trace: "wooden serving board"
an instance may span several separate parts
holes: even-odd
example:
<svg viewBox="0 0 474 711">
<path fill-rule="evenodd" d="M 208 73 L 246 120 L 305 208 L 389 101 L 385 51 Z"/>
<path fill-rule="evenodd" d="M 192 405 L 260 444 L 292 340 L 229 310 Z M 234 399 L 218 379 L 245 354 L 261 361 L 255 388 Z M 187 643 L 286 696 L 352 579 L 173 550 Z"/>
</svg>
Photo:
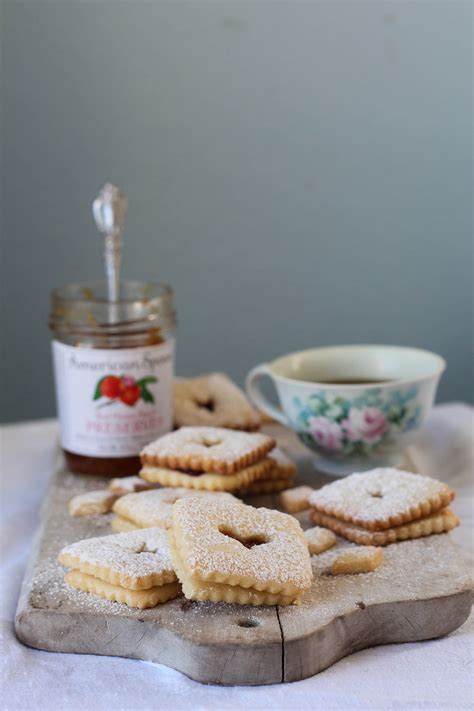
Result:
<svg viewBox="0 0 474 711">
<path fill-rule="evenodd" d="M 69 588 L 63 582 L 63 570 L 57 561 L 58 552 L 65 545 L 82 538 L 110 533 L 110 516 L 73 519 L 67 514 L 67 502 L 76 493 L 104 487 L 104 479 L 73 475 L 60 468 L 53 478 L 20 596 L 15 623 L 18 638 L 28 646 L 51 651 L 119 656 L 159 662 L 179 670 L 193 679 L 207 683 L 255 685 L 294 681 L 309 677 L 355 651 L 380 644 L 421 640 L 442 636 L 459 627 L 468 617 L 473 598 L 470 576 L 459 549 L 448 534 L 387 546 L 384 565 L 372 574 L 333 577 L 328 573 L 334 550 L 313 558 L 315 579 L 301 606 L 258 607 L 192 602 L 180 598 L 149 610 L 134 610 Z M 306 451 L 291 434 L 276 426 L 273 432 L 285 448 L 298 458 L 301 480 L 316 486 L 328 480 L 316 473 Z M 260 496 L 247 501 L 255 505 L 276 506 L 276 497 Z M 351 544 L 340 541 L 336 550 Z M 302 524 L 307 526 L 306 515 L 301 515 Z"/>
</svg>

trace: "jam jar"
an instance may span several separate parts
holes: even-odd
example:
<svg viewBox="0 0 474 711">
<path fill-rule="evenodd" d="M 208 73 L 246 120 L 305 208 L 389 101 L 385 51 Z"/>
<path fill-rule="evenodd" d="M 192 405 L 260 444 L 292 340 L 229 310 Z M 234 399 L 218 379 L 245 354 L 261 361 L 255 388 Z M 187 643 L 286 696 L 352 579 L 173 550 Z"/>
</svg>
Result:
<svg viewBox="0 0 474 711">
<path fill-rule="evenodd" d="M 97 283 L 70 284 L 52 291 L 50 324 L 53 335 L 52 345 L 56 394 L 62 446 L 68 468 L 73 472 L 114 477 L 136 474 L 140 467 L 139 453 L 144 445 L 172 429 L 172 385 L 174 373 L 174 352 L 176 319 L 172 289 L 165 285 L 124 280 L 120 287 L 120 298 L 116 301 L 109 301 L 105 284 Z"/>
</svg>

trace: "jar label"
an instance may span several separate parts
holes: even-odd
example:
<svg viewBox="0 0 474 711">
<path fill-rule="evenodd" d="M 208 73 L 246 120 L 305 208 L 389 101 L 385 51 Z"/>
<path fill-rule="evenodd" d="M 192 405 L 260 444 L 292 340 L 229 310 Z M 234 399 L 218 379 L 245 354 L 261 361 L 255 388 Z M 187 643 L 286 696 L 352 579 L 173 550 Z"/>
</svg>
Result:
<svg viewBox="0 0 474 711">
<path fill-rule="evenodd" d="M 57 401 L 61 433 L 62 448 L 77 454 L 95 457 L 121 457 L 137 455 L 147 443 L 172 429 L 172 386 L 174 371 L 174 342 L 169 338 L 165 343 L 145 347 L 122 349 L 96 349 L 77 347 L 53 341 L 53 355 Z"/>
</svg>

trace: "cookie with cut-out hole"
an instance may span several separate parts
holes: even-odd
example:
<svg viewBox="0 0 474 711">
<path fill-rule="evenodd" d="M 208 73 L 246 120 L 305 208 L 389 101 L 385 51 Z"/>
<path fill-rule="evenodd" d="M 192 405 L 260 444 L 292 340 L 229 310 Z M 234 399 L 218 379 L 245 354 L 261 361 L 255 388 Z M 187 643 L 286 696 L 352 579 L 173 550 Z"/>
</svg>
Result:
<svg viewBox="0 0 474 711">
<path fill-rule="evenodd" d="M 215 427 L 183 427 L 161 437 L 144 448 L 140 454 L 143 467 L 151 466 L 175 470 L 187 470 L 228 475 L 233 474 L 262 460 L 275 445 L 274 438 L 260 433 L 252 433 Z"/>
<path fill-rule="evenodd" d="M 220 600 L 245 604 L 282 604 L 299 603 L 303 594 L 311 586 L 312 574 L 310 559 L 302 529 L 296 519 L 280 512 L 263 508 L 256 509 L 243 503 L 213 500 L 209 501 L 192 497 L 178 500 L 173 506 L 172 525 L 168 532 L 174 566 L 186 597 L 197 600 Z"/>
<path fill-rule="evenodd" d="M 176 581 L 176 575 L 173 568 L 168 540 L 165 529 L 149 528 L 126 533 L 84 539 L 63 548 L 58 557 L 59 562 L 64 566 L 95 577 L 105 582 L 131 590 L 144 590 Z"/>
<path fill-rule="evenodd" d="M 457 527 L 460 522 L 458 517 L 449 509 L 444 509 L 420 519 L 402 524 L 382 531 L 370 531 L 360 526 L 342 521 L 336 518 L 317 511 L 312 511 L 310 517 L 313 522 L 334 532 L 352 542 L 362 545 L 384 546 L 398 541 L 409 540 L 447 532 Z"/>
<path fill-rule="evenodd" d="M 219 373 L 212 373 L 190 379 L 176 379 L 173 385 L 174 422 L 178 427 L 187 426 L 212 426 L 251 431 L 258 429 L 261 423 L 261 419 L 259 415 L 250 404 L 244 394 L 226 375 Z"/>
<path fill-rule="evenodd" d="M 350 548 L 337 555 L 334 559 L 331 568 L 331 575 L 369 573 L 378 568 L 383 563 L 384 555 L 382 548 L 372 546 L 362 547 Z"/>
<path fill-rule="evenodd" d="M 74 517 L 91 516 L 102 515 L 110 512 L 117 496 L 109 490 L 93 490 L 75 496 L 69 501 L 68 506 L 69 514 Z"/>
<path fill-rule="evenodd" d="M 455 494 L 447 485 L 430 477 L 390 468 L 380 468 L 362 473 L 356 473 L 327 485 L 313 492 L 309 498 L 310 505 L 317 511 L 346 522 L 354 524 L 370 531 L 380 531 L 418 519 L 436 512 L 448 506 Z"/>
<path fill-rule="evenodd" d="M 190 496 L 207 498 L 209 500 L 216 499 L 236 501 L 230 493 L 218 492 L 196 491 L 185 488 L 165 488 L 129 494 L 120 498 L 115 502 L 113 510 L 122 520 L 119 525 L 122 525 L 123 518 L 136 528 L 146 528 L 155 527 L 168 528 L 171 524 L 171 516 L 173 504 L 179 499 Z"/>
<path fill-rule="evenodd" d="M 151 484 L 138 476 L 134 475 L 135 476 L 130 476 L 112 479 L 108 487 L 109 491 L 119 497 L 127 495 L 131 493 L 145 491 L 152 488 L 152 484 Z"/>
<path fill-rule="evenodd" d="M 160 484 L 165 487 L 181 487 L 195 490 L 216 491 L 225 491 L 230 492 L 239 490 L 257 480 L 264 478 L 273 469 L 273 464 L 270 459 L 266 458 L 232 474 L 221 474 L 210 472 L 189 470 L 185 471 L 146 465 L 141 470 L 139 475 L 149 482 Z"/>
</svg>

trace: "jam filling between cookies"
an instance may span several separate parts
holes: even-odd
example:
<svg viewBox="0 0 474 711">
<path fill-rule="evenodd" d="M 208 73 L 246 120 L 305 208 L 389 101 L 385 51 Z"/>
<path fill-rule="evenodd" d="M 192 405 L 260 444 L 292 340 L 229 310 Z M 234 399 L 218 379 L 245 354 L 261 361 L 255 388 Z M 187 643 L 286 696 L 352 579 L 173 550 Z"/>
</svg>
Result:
<svg viewBox="0 0 474 711">
<path fill-rule="evenodd" d="M 204 474 L 207 473 L 203 470 L 184 469 L 178 468 L 180 469 L 173 470 L 190 476 L 199 476 Z"/>
</svg>

